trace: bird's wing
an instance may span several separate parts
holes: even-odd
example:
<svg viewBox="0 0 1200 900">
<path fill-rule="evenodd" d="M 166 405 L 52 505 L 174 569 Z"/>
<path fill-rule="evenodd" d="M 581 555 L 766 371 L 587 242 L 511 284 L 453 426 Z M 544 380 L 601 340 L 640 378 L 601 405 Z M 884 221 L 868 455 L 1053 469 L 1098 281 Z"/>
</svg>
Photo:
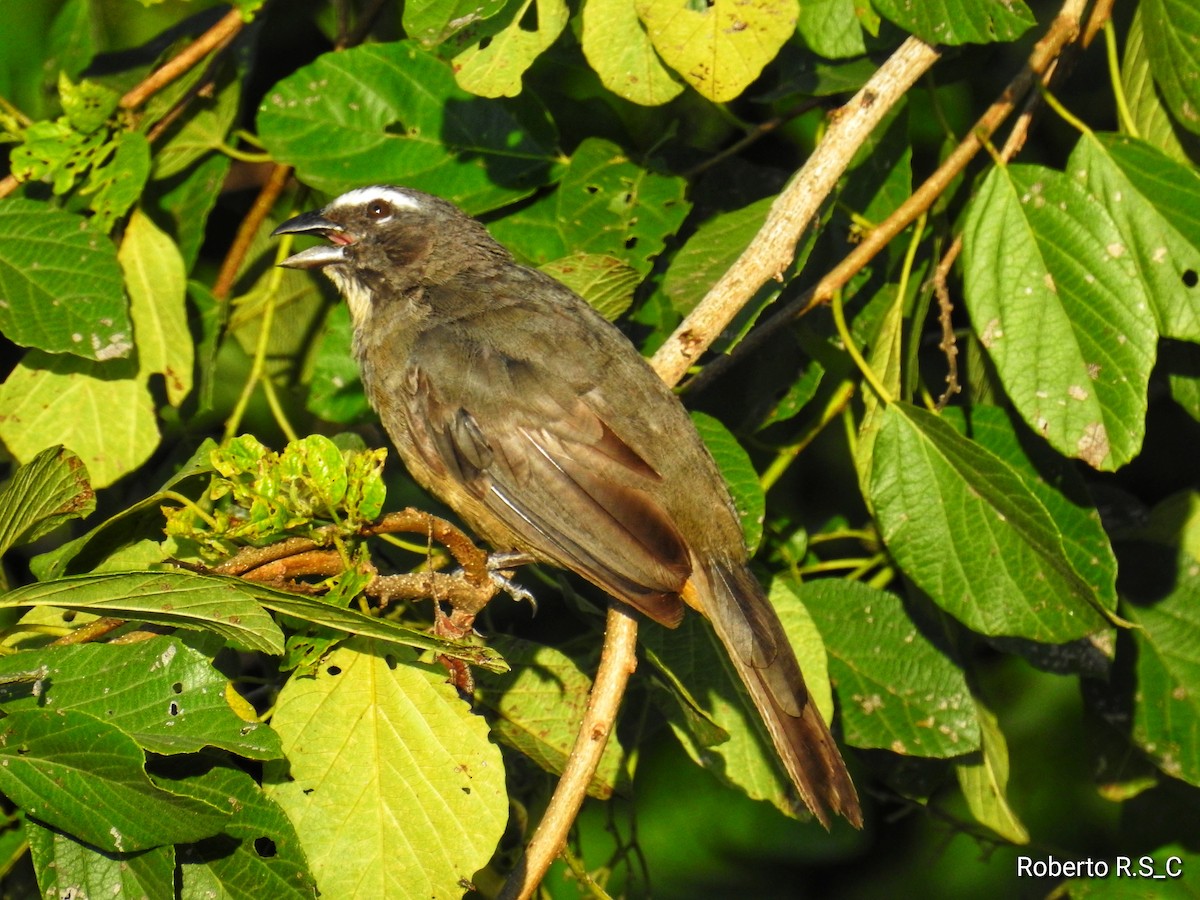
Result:
<svg viewBox="0 0 1200 900">
<path fill-rule="evenodd" d="M 604 401 L 573 366 L 571 378 L 547 368 L 547 362 L 514 358 L 491 346 L 463 347 L 460 334 L 427 332 L 410 359 L 408 417 L 418 451 L 433 470 L 446 472 L 532 552 L 574 571 L 665 625 L 677 625 L 683 612 L 678 595 L 692 572 L 689 547 L 658 498 L 663 476 L 616 431 L 604 413 Z"/>
</svg>

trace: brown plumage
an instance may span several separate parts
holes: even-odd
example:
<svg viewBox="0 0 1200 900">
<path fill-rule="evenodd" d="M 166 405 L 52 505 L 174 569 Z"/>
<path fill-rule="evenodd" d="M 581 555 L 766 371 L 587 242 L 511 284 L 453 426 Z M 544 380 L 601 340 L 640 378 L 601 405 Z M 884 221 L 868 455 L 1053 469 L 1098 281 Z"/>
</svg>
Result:
<svg viewBox="0 0 1200 900">
<path fill-rule="evenodd" d="M 498 551 L 516 551 L 571 570 L 666 626 L 678 626 L 687 603 L 710 619 L 766 725 L 783 764 L 805 803 L 826 827 L 833 812 L 861 827 L 859 801 L 835 743 L 810 698 L 782 625 L 748 567 L 740 526 L 725 484 L 681 404 L 620 332 L 569 289 L 540 272 L 518 265 L 481 225 L 444 200 L 409 189 L 377 185 L 345 193 L 320 211 L 295 217 L 274 232 L 319 234 L 332 242 L 292 255 L 282 265 L 324 270 L 348 301 L 354 328 L 354 348 L 368 396 L 410 473 Z"/>
</svg>

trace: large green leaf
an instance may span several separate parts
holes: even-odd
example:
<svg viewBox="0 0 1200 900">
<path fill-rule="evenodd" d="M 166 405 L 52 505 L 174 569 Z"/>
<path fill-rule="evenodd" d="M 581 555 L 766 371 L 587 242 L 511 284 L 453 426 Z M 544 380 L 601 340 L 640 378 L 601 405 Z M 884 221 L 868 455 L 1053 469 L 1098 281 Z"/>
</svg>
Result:
<svg viewBox="0 0 1200 900">
<path fill-rule="evenodd" d="M 915 3 L 904 0 L 873 0 L 872 4 L 882 16 L 931 44 L 957 45 L 967 43 L 988 43 L 1014 40 L 1036 23 L 1035 17 L 1023 0 L 923 0 Z"/>
<path fill-rule="evenodd" d="M 875 446 L 869 493 L 883 540 L 904 573 L 945 610 L 970 627 L 985 634 L 1019 636 L 1054 644 L 1073 640 L 1106 627 L 1107 619 L 1099 612 L 1097 591 L 1071 566 L 1060 528 L 1015 470 L 993 454 L 958 434 L 950 425 L 924 410 L 897 402 L 887 406 Z"/>
<path fill-rule="evenodd" d="M 400 183 L 449 198 L 474 214 L 496 208 L 526 195 L 551 177 L 557 162 L 556 151 L 518 106 L 474 97 L 457 86 L 450 67 L 411 42 L 366 45 L 346 51 L 326 54 L 277 84 L 268 92 L 257 113 L 260 137 L 277 161 L 294 165 L 302 181 L 332 194 L 370 183 Z"/>
<path fill-rule="evenodd" d="M 228 680 L 213 667 L 211 659 L 175 638 L 160 637 L 130 645 L 97 644 L 43 648 L 13 654 L 0 659 L 0 701 L 7 710 L 42 707 L 85 712 L 118 727 L 144 749 L 164 755 L 196 752 L 207 746 L 219 747 L 252 759 L 276 758 L 281 755 L 276 735 L 265 725 L 244 721 L 236 715 L 225 698 Z M 3 675 L 20 673 L 36 666 L 44 667 L 43 688 L 34 694 L 19 684 L 3 684 Z"/>
<path fill-rule="evenodd" d="M 798 586 L 798 594 L 819 628 L 830 657 L 830 675 L 836 685 L 846 742 L 859 748 L 879 748 L 910 756 L 945 758 L 966 754 L 980 747 L 980 729 L 963 671 L 916 628 L 898 596 L 861 583 L 836 579 L 809 580 Z"/>
<path fill-rule="evenodd" d="M 271 725 L 279 733 L 290 764 L 287 768 L 268 766 L 269 793 L 295 825 L 322 894 L 333 897 L 369 896 L 395 898 L 457 897 L 494 852 L 508 818 L 503 763 L 483 718 L 474 714 L 442 674 L 414 665 L 412 654 L 358 638 L 327 656 L 315 678 L 292 678 L 280 692 Z"/>
<path fill-rule="evenodd" d="M 124 896 L 144 898 L 148 900 L 175 900 L 173 881 L 175 866 L 175 848 L 169 845 L 131 854 L 107 854 L 62 832 L 46 827 L 35 821 L 26 821 L 29 843 L 29 850 L 44 896 L 56 897 L 89 896 Z"/>
<path fill-rule="evenodd" d="M 30 815 L 105 851 L 129 852 L 171 843 L 195 841 L 220 832 L 230 809 L 175 796 L 153 784 L 144 770 L 144 753 L 133 740 L 114 725 L 89 714 L 71 710 L 33 709 L 15 711 L 0 721 L 0 790 Z"/>
<path fill-rule="evenodd" d="M 1191 0 L 1144 0 L 1139 6 L 1142 11 L 1142 24 L 1149 63 L 1168 105 L 1178 122 L 1194 133 L 1200 133 L 1200 43 L 1196 40 L 1200 31 L 1200 7 Z"/>
<path fill-rule="evenodd" d="M 18 470 L 0 491 L 0 557 L 14 544 L 32 541 L 71 518 L 85 517 L 95 509 L 95 495 L 89 483 L 87 470 L 76 455 L 60 446 L 48 448 Z"/>
<path fill-rule="evenodd" d="M 963 229 L 964 291 L 974 330 L 991 358 L 1005 389 L 1026 422 L 1064 455 L 1078 457 L 1096 468 L 1110 470 L 1125 464 L 1139 451 L 1144 434 L 1148 379 L 1155 360 L 1157 338 L 1153 310 L 1128 246 L 1116 223 L 1097 199 L 1066 175 L 1037 166 L 1025 165 L 993 168 L 971 203 Z"/>
<path fill-rule="evenodd" d="M 133 348 L 133 333 L 122 285 L 122 277 L 113 243 L 83 217 L 54 208 L 46 203 L 16 198 L 0 200 L 0 301 L 0 331 L 15 343 L 55 353 L 68 353 L 96 361 L 128 356 Z"/>
<path fill-rule="evenodd" d="M 106 487 L 144 463 L 160 443 L 153 399 L 144 380 L 136 371 L 132 359 L 95 362 L 67 354 L 52 355 L 30 349 L 0 388 L 0 406 L 6 413 L 0 420 L 0 437 L 17 460 L 28 461 L 48 447 L 62 445 L 74 451 L 86 465 L 94 487 Z"/>
<path fill-rule="evenodd" d="M 1146 143 L 1117 135 L 1087 133 L 1081 138 L 1068 161 L 1068 171 L 1102 201 L 1118 227 L 1152 303 L 1162 337 L 1200 341 L 1200 285 L 1196 282 L 1200 267 L 1200 173 L 1193 167 L 1176 162 Z"/>
</svg>

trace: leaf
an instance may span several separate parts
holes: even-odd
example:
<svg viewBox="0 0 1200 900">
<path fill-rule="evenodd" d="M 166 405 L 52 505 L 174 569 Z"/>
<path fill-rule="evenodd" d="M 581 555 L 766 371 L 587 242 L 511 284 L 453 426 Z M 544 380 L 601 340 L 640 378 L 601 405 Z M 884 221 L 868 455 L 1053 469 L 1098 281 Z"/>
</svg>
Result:
<svg viewBox="0 0 1200 900">
<path fill-rule="evenodd" d="M 291 679 L 279 693 L 271 726 L 279 733 L 290 764 L 287 770 L 270 765 L 268 795 L 282 807 L 296 827 L 321 893 L 333 897 L 368 896 L 395 898 L 457 896 L 494 853 L 509 816 L 502 761 L 497 747 L 489 741 L 486 722 L 472 713 L 443 675 L 414 665 L 410 654 L 358 639 L 332 652 L 315 678 Z"/>
<path fill-rule="evenodd" d="M 103 164 L 94 165 L 80 191 L 81 195 L 91 195 L 89 206 L 95 213 L 91 224 L 105 233 L 110 231 L 117 220 L 124 216 L 141 195 L 150 173 L 151 163 L 150 144 L 141 133 L 120 131 L 114 135 L 111 143 L 112 153 Z"/>
<path fill-rule="evenodd" d="M 1050 643 L 1063 643 L 1107 627 L 1107 619 L 1098 611 L 1096 592 L 1070 565 L 1057 524 L 1017 473 L 998 457 L 958 434 L 936 415 L 896 401 L 888 406 L 877 438 L 870 481 L 870 495 L 881 536 L 900 568 L 936 603 L 968 627 L 985 634 L 1019 636 Z"/>
<path fill-rule="evenodd" d="M 1193 167 L 1176 162 L 1143 142 L 1115 135 L 1089 133 L 1081 137 L 1068 162 L 1068 172 L 1100 199 L 1112 216 L 1129 251 L 1152 304 L 1161 336 L 1200 342 L 1200 289 L 1197 285 L 1200 262 L 1200 173 Z"/>
<path fill-rule="evenodd" d="M 508 0 L 486 0 L 478 3 L 473 0 L 416 0 L 416 2 L 406 2 L 402 9 L 402 21 L 405 34 L 419 41 L 426 47 L 431 47 L 442 43 L 463 29 L 478 22 L 484 21 L 498 14 L 508 5 Z"/>
<path fill-rule="evenodd" d="M 1007 798 L 1009 767 L 1007 744 L 994 714 L 975 700 L 975 716 L 982 729 L 982 750 L 970 759 L 959 763 L 954 768 L 968 806 L 975 819 L 1009 842 L 1016 844 L 1028 844 L 1030 834 L 1009 804 Z"/>
<path fill-rule="evenodd" d="M 118 255 L 125 276 L 138 350 L 139 376 L 145 377 L 152 373 L 164 375 L 168 401 L 177 408 L 191 391 L 194 358 L 192 337 L 189 330 L 185 305 L 186 275 L 182 258 L 174 242 L 142 211 L 135 210 L 127 225 Z"/>
<path fill-rule="evenodd" d="M 177 124 L 167 129 L 154 155 L 153 176 L 157 181 L 173 177 L 206 155 L 222 147 L 237 115 L 241 91 L 241 80 L 224 71 L 218 78 L 216 86 L 190 101 L 187 115 Z"/>
<path fill-rule="evenodd" d="M 1200 133 L 1200 47 L 1195 38 L 1200 32 L 1200 9 L 1189 0 L 1145 0 L 1140 6 L 1142 10 L 1142 25 L 1149 63 L 1168 106 L 1178 122 L 1193 133 Z"/>
<path fill-rule="evenodd" d="M 285 813 L 249 775 L 231 766 L 212 766 L 199 774 L 170 780 L 160 779 L 159 784 L 177 794 L 214 805 L 230 804 L 234 807 L 224 829 L 223 841 L 217 846 L 196 845 L 180 849 L 180 858 L 183 887 L 180 897 L 270 898 L 274 900 L 297 900 L 316 897 L 315 887 L 297 832 Z"/>
<path fill-rule="evenodd" d="M 211 631 L 239 648 L 279 655 L 283 650 L 283 637 L 277 625 L 255 602 L 255 585 L 235 579 L 168 571 L 152 572 L 109 573 L 68 577 L 48 582 L 29 584 L 0 595 L 0 608 L 23 606 L 51 606 L 85 611 L 177 627 Z"/>
<path fill-rule="evenodd" d="M 460 87 L 477 95 L 491 98 L 516 96 L 521 92 L 523 75 L 540 55 L 554 42 L 567 24 L 569 11 L 564 0 L 524 0 L 523 4 L 514 7 L 515 15 L 501 30 L 494 30 L 497 19 L 488 20 L 480 40 L 463 52 L 454 57 L 454 74 Z"/>
<path fill-rule="evenodd" d="M 855 0 L 806 0 L 801 6 L 797 29 L 805 44 L 818 56 L 831 60 L 860 56 L 866 53 L 862 27 L 856 14 Z"/>
<path fill-rule="evenodd" d="M 132 365 L 123 359 L 100 364 L 64 354 L 53 356 L 30 349 L 0 388 L 0 406 L 6 413 L 0 420 L 0 437 L 18 460 L 28 461 L 49 446 L 63 445 L 73 450 L 86 465 L 95 488 L 105 487 L 138 468 L 158 446 L 160 438 L 152 399 L 143 380 L 137 377 Z"/>
<path fill-rule="evenodd" d="M 719 214 L 703 222 L 672 257 L 664 279 L 662 289 L 675 309 L 682 314 L 688 314 L 739 257 L 758 233 L 765 221 L 775 197 L 766 197 L 739 209 Z"/>
<path fill-rule="evenodd" d="M 842 727 L 848 744 L 856 747 L 887 749 L 903 755 L 946 759 L 976 750 L 980 745 L 980 727 L 963 671 L 917 629 L 898 596 L 858 582 L 823 578 L 789 586 L 808 609 L 824 639 L 829 658 L 830 672 L 839 696 Z"/>
<path fill-rule="evenodd" d="M 133 348 L 132 329 L 124 296 L 121 270 L 112 243 L 81 216 L 53 208 L 46 203 L 22 199 L 6 199 L 0 202 L 0 329 L 13 342 L 53 353 L 69 353 L 96 361 L 128 356 Z"/>
<path fill-rule="evenodd" d="M 1143 13 L 1141 4 L 1135 9 L 1126 38 L 1125 50 L 1121 63 L 1121 86 L 1137 136 L 1179 162 L 1188 163 L 1189 157 L 1185 145 L 1195 148 L 1198 143 L 1197 139 L 1177 124 L 1164 105 L 1153 78 L 1142 26 Z"/>
<path fill-rule="evenodd" d="M 1200 566 L 1188 552 L 1178 552 L 1174 572 L 1142 571 L 1140 580 L 1158 581 L 1151 590 L 1139 584 L 1124 591 L 1131 602 L 1121 607 L 1123 612 L 1137 627 L 1130 632 L 1136 649 L 1136 690 L 1133 700 L 1133 739 L 1166 774 L 1200 786 Z"/>
<path fill-rule="evenodd" d="M 175 851 L 173 846 L 162 846 L 138 853 L 124 854 L 106 854 L 61 832 L 50 829 L 35 821 L 26 821 L 30 856 L 35 868 L 43 896 L 56 897 L 88 896 L 124 896 L 144 898 L 148 900 L 175 900 L 173 881 L 175 866 Z"/>
<path fill-rule="evenodd" d="M 975 331 L 994 364 L 1007 393 L 1027 423 L 1061 453 L 1081 459 L 1097 469 L 1112 470 L 1129 461 L 1139 451 L 1144 434 L 1147 383 L 1155 358 L 1157 336 L 1150 304 L 1123 236 L 1100 202 L 1063 174 L 1039 167 L 1024 165 L 992 169 L 970 205 L 963 228 L 964 294 Z"/>
<path fill-rule="evenodd" d="M 47 448 L 18 470 L 0 491 L 0 557 L 15 544 L 32 542 L 70 519 L 85 517 L 95 510 L 95 495 L 89 483 L 87 469 L 75 454 L 59 446 Z"/>
<path fill-rule="evenodd" d="M 513 670 L 511 674 L 502 675 L 483 672 L 476 674 L 475 703 L 492 711 L 490 718 L 493 737 L 527 757 L 544 770 L 560 776 L 575 743 L 593 681 L 575 660 L 554 648 L 496 634 L 489 643 L 504 655 Z M 588 787 L 589 796 L 606 799 L 621 788 L 628 789 L 622 769 L 622 748 L 613 735 L 605 748 L 600 764 Z"/>
<path fill-rule="evenodd" d="M 579 252 L 547 263 L 540 267 L 542 271 L 574 290 L 607 319 L 613 321 L 626 312 L 632 304 L 635 290 L 642 279 L 638 272 L 617 258 L 604 254 L 592 254 Z"/>
<path fill-rule="evenodd" d="M 762 540 L 765 517 L 765 497 L 759 477 L 748 455 L 734 436 L 720 421 L 703 413 L 693 412 L 691 418 L 705 445 L 713 456 L 719 470 L 729 489 L 742 526 L 744 541 L 753 554 Z"/>
<path fill-rule="evenodd" d="M 1036 23 L 1034 15 L 1022 0 L 925 0 L 919 3 L 906 2 L 906 0 L 873 0 L 872 6 L 885 18 L 931 44 L 956 45 L 967 43 L 987 43 L 1013 41 Z"/>
<path fill-rule="evenodd" d="M 301 181 L 333 195 L 364 184 L 397 182 L 451 199 L 474 215 L 528 195 L 551 174 L 556 162 L 555 150 L 534 122 L 528 122 L 517 105 L 479 100 L 457 86 L 450 68 L 410 41 L 369 45 L 327 54 L 274 85 L 258 110 L 259 136 L 276 161 L 295 166 Z"/>
<path fill-rule="evenodd" d="M 557 192 L 556 223 L 564 245 L 571 252 L 609 255 L 628 264 L 643 278 L 649 274 L 655 257 L 664 249 L 667 238 L 681 226 L 690 208 L 686 195 L 686 181 L 682 178 L 657 174 L 633 163 L 617 145 L 603 139 L 587 138 L 575 151 Z"/>
<path fill-rule="evenodd" d="M 589 0 L 583 5 L 581 46 L 585 57 L 606 88 L 626 100 L 646 106 L 660 106 L 676 97 L 685 89 L 660 60 L 646 31 L 638 18 L 635 0 Z"/>
<path fill-rule="evenodd" d="M 307 409 L 327 421 L 342 424 L 356 423 L 370 418 L 371 408 L 364 391 L 352 349 L 352 328 L 348 306 L 344 303 L 331 306 L 311 359 L 311 377 L 306 405 Z"/>
<path fill-rule="evenodd" d="M 797 814 L 792 785 L 783 771 L 759 713 L 739 680 L 726 651 L 708 623 L 699 615 L 687 614 L 679 628 L 671 631 L 649 623 L 640 631 L 640 638 L 656 656 L 659 664 L 669 670 L 670 680 L 683 685 L 687 693 L 673 709 L 666 710 L 669 724 L 691 758 L 723 782 L 739 788 L 752 798 L 766 800 L 788 815 Z M 833 706 L 824 646 L 817 627 L 793 591 L 776 579 L 770 589 L 770 599 L 797 654 L 810 694 L 828 722 Z M 690 725 L 698 713 L 708 718 L 707 732 L 698 739 Z M 705 739 L 713 723 L 730 737 L 727 741 L 714 744 Z M 688 708 L 695 703 L 699 708 L 696 712 Z"/>
<path fill-rule="evenodd" d="M 0 720 L 0 790 L 29 815 L 108 852 L 130 852 L 172 843 L 196 841 L 220 832 L 228 814 L 216 806 L 175 796 L 155 786 L 144 771 L 144 754 L 134 741 L 113 725 L 80 711 L 19 710 Z"/>
<path fill-rule="evenodd" d="M 35 664 L 45 667 L 41 688 L 32 692 L 22 686 L 0 684 L 0 701 L 7 711 L 41 706 L 55 710 L 72 710 L 87 713 L 120 729 L 145 750 L 164 755 L 196 752 L 211 745 L 251 759 L 279 758 L 281 753 L 276 735 L 267 726 L 239 719 L 224 698 L 227 679 L 213 667 L 211 659 L 176 638 L 159 637 L 129 645 L 100 644 L 52 647 L 13 654 L 0 659 L 0 676 Z"/>
<path fill-rule="evenodd" d="M 775 57 L 796 28 L 797 0 L 715 0 L 692 4 L 686 0 L 636 0 L 637 12 L 659 56 L 705 98 L 715 102 L 724 102 L 740 96 Z"/>
</svg>

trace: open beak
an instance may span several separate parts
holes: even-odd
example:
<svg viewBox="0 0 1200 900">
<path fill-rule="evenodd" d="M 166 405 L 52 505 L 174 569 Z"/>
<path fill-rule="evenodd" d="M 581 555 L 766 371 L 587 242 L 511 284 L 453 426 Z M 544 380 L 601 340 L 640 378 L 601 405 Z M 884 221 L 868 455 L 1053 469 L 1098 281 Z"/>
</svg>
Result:
<svg viewBox="0 0 1200 900">
<path fill-rule="evenodd" d="M 343 227 L 325 217 L 319 212 L 308 212 L 297 216 L 284 222 L 272 232 L 271 237 L 287 234 L 308 234 L 323 237 L 331 241 L 329 245 L 317 245 L 290 256 L 278 264 L 283 267 L 302 269 L 319 269 L 328 265 L 346 262 L 345 246 L 353 242 Z"/>
</svg>

